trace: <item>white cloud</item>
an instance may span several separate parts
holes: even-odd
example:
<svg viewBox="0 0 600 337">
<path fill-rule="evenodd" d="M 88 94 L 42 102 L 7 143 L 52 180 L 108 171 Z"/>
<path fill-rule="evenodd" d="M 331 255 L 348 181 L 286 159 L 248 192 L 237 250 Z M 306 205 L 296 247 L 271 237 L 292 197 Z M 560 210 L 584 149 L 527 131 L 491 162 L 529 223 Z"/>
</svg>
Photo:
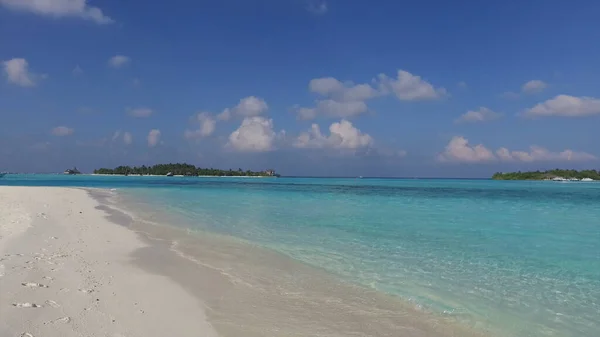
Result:
<svg viewBox="0 0 600 337">
<path fill-rule="evenodd" d="M 216 116 L 217 119 L 222 121 L 226 121 L 230 119 L 231 117 L 231 111 L 228 107 L 227 109 L 223 110 L 223 112 L 222 112 Z"/>
<path fill-rule="evenodd" d="M 369 110 L 365 102 L 361 101 L 348 101 L 340 102 L 328 99 L 317 101 L 316 107 L 312 108 L 308 108 L 300 107 L 296 109 L 299 119 L 306 120 L 314 119 L 318 116 L 322 116 L 340 118 L 345 118 L 359 115 Z"/>
<path fill-rule="evenodd" d="M 505 92 L 501 94 L 501 97 L 505 99 L 514 100 L 519 98 L 521 96 L 517 93 L 513 92 Z"/>
<path fill-rule="evenodd" d="M 149 108 L 141 107 L 139 108 L 133 108 L 127 109 L 127 111 L 128 115 L 133 117 L 140 118 L 145 118 L 149 117 L 153 114 L 153 110 Z"/>
<path fill-rule="evenodd" d="M 460 136 L 454 136 L 447 145 L 443 153 L 438 155 L 438 160 L 445 162 L 464 162 L 471 163 L 492 161 L 496 159 L 492 152 L 484 146 L 480 144 L 473 146 L 469 144 L 468 140 Z"/>
<path fill-rule="evenodd" d="M 490 109 L 485 107 L 481 107 L 477 110 L 472 110 L 468 111 L 460 116 L 455 122 L 459 123 L 478 122 L 483 122 L 493 120 L 499 118 L 501 114 L 493 111 Z"/>
<path fill-rule="evenodd" d="M 112 57 L 111 57 L 108 62 L 109 66 L 115 68 L 119 68 L 125 65 L 131 61 L 132 60 L 128 57 L 123 55 L 117 55 Z"/>
<path fill-rule="evenodd" d="M 552 152 L 542 147 L 536 146 L 530 146 L 529 151 L 511 151 L 505 148 L 501 148 L 496 151 L 496 154 L 500 160 L 507 161 L 536 162 L 534 161 L 588 161 L 597 159 L 595 156 L 585 152 L 577 152 L 569 149 L 559 152 Z"/>
<path fill-rule="evenodd" d="M 328 11 L 328 7 L 327 2 L 323 1 L 318 3 L 313 2 L 308 5 L 307 10 L 311 13 L 317 15 L 323 15 L 327 13 Z"/>
<path fill-rule="evenodd" d="M 509 91 L 510 92 L 504 92 L 501 97 L 512 100 L 517 99 L 523 94 L 533 94 L 541 92 L 549 86 L 544 81 L 538 80 L 530 80 L 522 85 L 521 88 L 520 93 L 513 92 Z"/>
<path fill-rule="evenodd" d="M 403 70 L 398 70 L 397 78 L 395 79 L 387 77 L 384 73 L 379 75 L 379 81 L 383 91 L 386 92 L 390 91 L 395 94 L 398 99 L 405 101 L 428 100 L 433 100 L 441 98 L 447 95 L 447 92 L 445 88 L 436 88 L 431 84 L 420 77 Z"/>
<path fill-rule="evenodd" d="M 61 137 L 64 136 L 72 135 L 74 133 L 74 129 L 64 126 L 59 126 L 52 129 L 52 135 Z"/>
<path fill-rule="evenodd" d="M 125 145 L 129 145 L 133 142 L 133 138 L 131 134 L 132 133 L 126 132 L 117 131 L 113 134 L 112 141 L 113 142 L 117 141 L 121 138 L 123 142 Z"/>
<path fill-rule="evenodd" d="M 468 140 L 460 136 L 455 136 L 450 141 L 443 152 L 438 155 L 438 160 L 444 162 L 482 163 L 484 162 L 499 161 L 511 162 L 514 161 L 520 162 L 551 161 L 588 161 L 597 159 L 595 156 L 584 152 L 577 152 L 569 149 L 559 152 L 553 152 L 538 146 L 530 146 L 529 151 L 511 151 L 504 147 L 500 148 L 493 152 L 481 144 L 473 146 L 469 144 Z"/>
<path fill-rule="evenodd" d="M 527 82 L 522 86 L 521 91 L 524 93 L 530 94 L 534 93 L 538 93 L 542 91 L 547 87 L 546 83 L 540 80 L 532 80 Z"/>
<path fill-rule="evenodd" d="M 228 145 L 233 148 L 239 151 L 250 152 L 261 152 L 273 150 L 275 141 L 277 136 L 273 128 L 273 123 L 272 119 L 267 119 L 263 117 L 256 116 L 252 117 L 246 117 L 242 122 L 239 128 L 230 134 Z"/>
<path fill-rule="evenodd" d="M 153 147 L 157 145 L 159 143 L 161 134 L 160 130 L 156 129 L 152 129 L 149 133 L 147 137 L 147 142 L 149 147 Z"/>
<path fill-rule="evenodd" d="M 36 85 L 38 80 L 40 76 L 30 72 L 28 63 L 25 59 L 21 58 L 15 58 L 3 62 L 4 71 L 7 77 L 8 82 L 21 86 L 26 87 L 32 87 Z"/>
<path fill-rule="evenodd" d="M 74 76 L 78 76 L 82 74 L 83 74 L 83 69 L 78 65 L 76 65 L 72 71 L 72 73 Z"/>
<path fill-rule="evenodd" d="M 351 149 L 357 149 L 372 146 L 374 142 L 371 136 L 363 133 L 352 125 L 352 123 L 346 120 L 340 120 L 342 121 L 331 124 L 329 128 L 330 135 L 322 135 L 320 128 L 317 124 L 312 124 L 311 128 L 309 131 L 301 133 L 297 138 L 293 145 L 299 148 L 328 148 Z"/>
<path fill-rule="evenodd" d="M 309 82 L 309 87 L 310 91 L 342 102 L 351 101 L 363 101 L 375 97 L 380 93 L 368 84 L 361 84 L 355 85 L 352 83 L 343 83 L 336 79 L 331 77 L 327 77 L 325 78 L 320 78 L 314 79 Z"/>
<path fill-rule="evenodd" d="M 379 75 L 377 80 L 373 80 L 377 88 L 367 84 L 355 84 L 351 82 L 342 82 L 332 77 L 317 78 L 309 81 L 309 90 L 326 98 L 317 100 L 315 108 L 300 107 L 296 106 L 295 110 L 299 119 L 313 119 L 321 115 L 328 117 L 345 118 L 362 114 L 369 111 L 365 102 L 370 99 L 387 95 L 394 93 L 401 100 L 428 100 L 440 98 L 446 95 L 446 90 L 442 88 L 436 88 L 419 77 L 399 69 L 397 79 L 390 78 L 383 74 Z"/>
<path fill-rule="evenodd" d="M 235 115 L 242 117 L 250 117 L 262 115 L 268 111 L 268 104 L 261 98 L 254 96 L 247 96 L 249 97 L 242 98 L 236 106 L 232 108 L 227 108 L 215 117 L 219 120 L 228 120 Z"/>
<path fill-rule="evenodd" d="M 600 99 L 589 97 L 577 97 L 566 95 L 558 95 L 558 96 L 538 104 L 531 108 L 524 111 L 523 115 L 529 117 L 546 117 L 551 116 L 574 117 L 582 117 L 600 114 Z"/>
<path fill-rule="evenodd" d="M 195 139 L 210 136 L 214 132 L 216 125 L 216 121 L 209 113 L 205 112 L 201 112 L 194 116 L 194 122 L 198 123 L 199 125 L 198 129 L 194 130 L 186 130 L 184 133 L 184 137 L 188 139 Z"/>
<path fill-rule="evenodd" d="M 127 132 L 124 132 L 123 135 L 123 141 L 126 145 L 130 145 L 133 141 L 133 137 L 132 137 L 131 133 Z"/>
<path fill-rule="evenodd" d="M 359 115 L 369 110 L 365 101 L 381 94 L 369 84 L 360 84 L 356 85 L 350 82 L 343 83 L 332 77 L 312 79 L 309 83 L 309 90 L 322 96 L 326 97 L 326 99 L 316 100 L 316 106 L 312 108 L 300 107 L 296 106 L 295 109 L 299 119 L 308 120 L 321 116 L 340 118 L 346 118 Z"/>
<path fill-rule="evenodd" d="M 75 17 L 95 22 L 99 24 L 107 24 L 115 22 L 109 17 L 104 15 L 101 9 L 89 5 L 87 0 L 0 0 L 0 4 L 8 8 L 18 11 L 28 12 L 46 16 L 57 17 Z"/>
</svg>

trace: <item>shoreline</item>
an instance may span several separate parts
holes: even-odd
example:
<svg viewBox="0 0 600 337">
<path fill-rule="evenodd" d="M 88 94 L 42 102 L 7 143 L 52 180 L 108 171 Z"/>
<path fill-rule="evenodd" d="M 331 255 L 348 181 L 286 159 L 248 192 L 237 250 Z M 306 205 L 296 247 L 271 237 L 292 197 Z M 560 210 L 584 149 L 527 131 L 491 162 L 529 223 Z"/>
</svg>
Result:
<svg viewBox="0 0 600 337">
<path fill-rule="evenodd" d="M 327 336 L 388 336 L 392 337 L 433 336 L 439 337 L 450 336 L 462 337 L 481 336 L 491 336 L 490 332 L 480 327 L 474 329 L 459 322 L 453 318 L 425 311 L 416 303 L 402 298 L 344 280 L 339 276 L 291 257 L 280 252 L 237 237 L 183 227 L 175 227 L 174 224 L 187 224 L 185 220 L 174 217 L 159 210 L 160 216 L 141 219 L 139 215 L 148 213 L 131 205 L 117 192 L 110 196 L 103 189 L 86 189 L 103 204 L 131 218 L 130 228 L 148 240 L 162 247 L 164 253 L 174 253 L 174 257 L 185 258 L 186 263 L 174 259 L 170 263 L 186 270 L 202 269 L 203 273 L 190 273 L 187 277 L 157 269 L 152 259 L 141 258 L 138 265 L 158 273 L 164 273 L 195 293 L 212 308 L 222 308 L 208 312 L 208 317 L 221 336 L 282 336 L 309 336 L 323 333 Z M 206 292 L 202 289 L 194 289 L 196 281 L 206 278 L 207 273 L 211 280 L 219 279 L 218 284 L 228 284 L 226 291 L 218 287 Z M 253 332 L 252 328 L 274 329 L 280 333 Z M 292 319 L 303 323 L 298 326 L 292 326 L 284 321 Z M 256 303 L 245 303 L 248 298 L 254 299 Z M 262 306 L 266 300 L 273 308 Z M 239 313 L 245 306 L 247 313 Z M 220 296 L 214 295 L 224 291 Z"/>
<path fill-rule="evenodd" d="M 102 303 L 114 310 L 108 315 L 127 325 L 128 332 L 139 332 L 141 336 L 160 336 L 157 329 L 143 330 L 162 320 L 162 328 L 176 322 L 185 333 L 179 334 L 171 329 L 170 335 L 235 336 L 348 336 L 352 335 L 397 337 L 452 336 L 461 337 L 486 335 L 441 317 L 419 311 L 410 303 L 371 289 L 349 284 L 328 273 L 268 249 L 202 232 L 194 232 L 162 223 L 152 223 L 139 218 L 136 212 L 114 199 L 118 194 L 106 189 L 80 188 L 11 187 L 20 198 L 29 200 L 33 193 L 38 203 L 33 209 L 30 201 L 19 201 L 35 217 L 37 208 L 48 204 L 47 218 L 35 223 L 22 234 L 13 235 L 7 242 L 1 241 L 0 252 L 19 248 L 23 254 L 35 257 L 34 250 L 44 250 L 45 257 L 65 237 L 72 236 L 67 246 L 61 246 L 63 251 L 69 246 L 81 263 L 64 264 L 64 275 L 77 279 L 75 271 L 83 269 L 91 274 L 88 279 L 96 279 L 97 289 L 92 297 L 110 293 L 105 282 L 109 274 L 112 287 L 119 288 L 120 297 L 101 298 Z M 63 293 L 55 289 L 61 272 L 54 272 L 51 288 L 27 289 L 30 293 L 56 291 L 51 301 L 62 304 L 62 312 L 75 312 L 60 327 L 61 335 L 71 336 L 69 328 L 79 327 L 95 313 L 96 307 L 83 305 L 78 291 Z M 0 323 L 0 331 L 37 334 L 29 331 L 16 331 L 16 326 L 25 327 L 29 323 L 35 331 L 43 332 L 38 318 L 21 315 L 55 310 L 46 305 L 40 308 L 18 308 L 1 305 L 0 313 L 21 324 L 9 325 Z M 116 306 L 136 295 L 156 302 L 151 308 L 162 317 L 146 322 L 126 311 L 131 308 Z M 0 277 L 3 303 L 11 302 L 23 287 L 14 285 L 20 280 L 43 283 L 44 279 L 35 278 L 28 272 Z M 11 255 L 10 260 L 0 262 L 10 267 L 27 268 L 27 264 Z M 48 240 L 48 231 L 43 238 L 35 231 L 47 231 L 53 228 L 62 230 L 56 239 Z M 115 321 L 94 329 L 99 333 L 107 333 Z M 132 274 L 144 275 L 137 283 L 128 280 Z M 92 255 L 91 250 L 98 252 L 111 251 L 110 256 Z M 88 222 L 85 230 L 70 228 L 81 225 L 81 221 Z M 0 196 L 5 197 L 7 187 L 0 187 Z M 119 241 L 119 250 L 107 241 Z M 86 219 L 77 219 L 80 208 Z M 110 267 L 101 266 L 101 261 L 110 263 Z M 97 240 L 108 236 L 112 240 Z M 180 307 L 187 307 L 184 314 Z M 185 321 L 192 316 L 193 322 Z"/>
<path fill-rule="evenodd" d="M 171 176 L 174 177 L 188 177 L 192 178 L 196 177 L 196 178 L 200 177 L 209 178 L 277 178 L 272 176 L 219 176 L 199 175 L 195 176 L 175 175 Z M 114 174 L 98 174 L 94 173 L 88 174 L 82 173 L 77 175 L 92 176 L 108 176 L 131 177 L 168 177 L 165 175 L 138 175 L 130 174 L 132 175 Z"/>
</svg>

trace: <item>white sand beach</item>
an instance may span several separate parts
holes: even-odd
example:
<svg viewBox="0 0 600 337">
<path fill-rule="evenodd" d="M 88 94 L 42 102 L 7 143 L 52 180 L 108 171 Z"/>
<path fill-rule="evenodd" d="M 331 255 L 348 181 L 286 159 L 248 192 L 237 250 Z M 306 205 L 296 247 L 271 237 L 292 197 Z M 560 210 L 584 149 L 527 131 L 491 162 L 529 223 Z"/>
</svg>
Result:
<svg viewBox="0 0 600 337">
<path fill-rule="evenodd" d="M 78 336 L 144 337 L 149 336 L 217 336 L 205 317 L 205 308 L 199 300 L 167 277 L 145 271 L 132 264 L 130 254 L 145 245 L 133 231 L 107 220 L 105 211 L 95 208 L 99 205 L 85 190 L 43 187 L 3 187 L 0 191 L 0 336 L 27 336 L 31 337 Z"/>
</svg>

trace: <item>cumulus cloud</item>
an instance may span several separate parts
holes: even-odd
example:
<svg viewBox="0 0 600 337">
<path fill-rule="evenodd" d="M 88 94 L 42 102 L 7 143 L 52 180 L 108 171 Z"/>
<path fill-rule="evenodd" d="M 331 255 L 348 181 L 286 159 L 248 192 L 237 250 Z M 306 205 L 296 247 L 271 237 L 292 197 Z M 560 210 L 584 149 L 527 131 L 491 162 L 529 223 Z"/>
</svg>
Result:
<svg viewBox="0 0 600 337">
<path fill-rule="evenodd" d="M 529 151 L 512 151 L 504 147 L 497 149 L 495 153 L 481 144 L 473 145 L 469 144 L 468 140 L 461 136 L 457 136 L 452 138 L 442 153 L 438 155 L 438 160 L 444 162 L 481 163 L 495 161 L 514 162 L 526 162 L 547 161 L 551 162 L 566 161 L 588 161 L 598 159 L 595 156 L 585 152 L 578 152 L 568 149 L 557 153 L 536 145 L 530 146 Z"/>
<path fill-rule="evenodd" d="M 115 68 L 119 68 L 129 63 L 132 60 L 128 57 L 123 55 L 115 55 L 108 60 L 108 65 L 111 67 Z"/>
<path fill-rule="evenodd" d="M 149 108 L 141 107 L 137 108 L 131 108 L 127 109 L 127 114 L 132 117 L 139 118 L 145 118 L 149 117 L 153 114 L 153 110 Z"/>
<path fill-rule="evenodd" d="M 307 10 L 311 13 L 317 15 L 323 15 L 327 13 L 328 11 L 328 6 L 326 2 L 324 1 L 320 1 L 322 2 L 312 2 L 308 4 Z"/>
<path fill-rule="evenodd" d="M 309 88 L 311 92 L 317 93 L 323 96 L 326 96 L 341 102 L 356 101 L 364 101 L 377 96 L 380 93 L 369 84 L 359 84 L 355 85 L 351 82 L 343 83 L 336 79 L 331 77 L 322 78 L 312 79 L 309 83 Z"/>
<path fill-rule="evenodd" d="M 512 100 L 518 99 L 521 96 L 517 93 L 513 92 L 505 92 L 501 94 L 501 97 L 505 99 Z"/>
<path fill-rule="evenodd" d="M 368 111 L 368 107 L 364 101 L 347 101 L 341 102 L 329 99 L 317 101 L 315 108 L 297 107 L 296 111 L 299 119 L 306 120 L 310 120 L 315 118 L 318 116 L 334 117 L 339 118 L 345 118 L 359 115 Z"/>
<path fill-rule="evenodd" d="M 486 107 L 481 107 L 477 110 L 472 110 L 468 111 L 460 116 L 455 122 L 458 123 L 470 123 L 490 121 L 501 117 L 501 114 L 493 111 Z"/>
<path fill-rule="evenodd" d="M 326 98 L 317 100 L 315 107 L 309 108 L 296 106 L 295 110 L 299 119 L 308 120 L 321 116 L 336 118 L 346 118 L 359 115 L 369 110 L 365 101 L 380 95 L 380 92 L 368 84 L 354 84 L 350 82 L 344 83 L 332 77 L 312 79 L 309 83 L 309 90 Z"/>
<path fill-rule="evenodd" d="M 273 120 L 258 116 L 244 118 L 239 128 L 232 132 L 229 137 L 228 146 L 236 150 L 246 152 L 262 152 L 274 150 L 274 145 L 277 135 L 273 128 Z"/>
<path fill-rule="evenodd" d="M 373 145 L 374 141 L 370 135 L 363 133 L 358 129 L 352 125 L 352 123 L 346 120 L 340 120 L 342 121 L 331 124 L 329 128 L 330 135 L 324 135 L 317 124 L 312 124 L 311 128 L 306 132 L 301 133 L 294 142 L 293 146 L 300 148 L 327 148 L 350 149 L 355 149 L 368 147 Z"/>
<path fill-rule="evenodd" d="M 533 145 L 534 146 L 530 146 L 529 151 L 511 151 L 505 148 L 501 148 L 496 151 L 496 154 L 500 160 L 507 161 L 535 162 L 536 161 L 589 161 L 597 159 L 595 156 L 585 152 L 577 152 L 569 149 L 558 152 L 552 152 L 542 147 Z"/>
<path fill-rule="evenodd" d="M 133 141 L 133 137 L 131 133 L 129 132 L 125 132 L 117 131 L 113 134 L 112 141 L 114 142 L 119 141 L 121 138 L 122 142 L 126 145 L 130 145 Z"/>
<path fill-rule="evenodd" d="M 546 117 L 551 116 L 574 117 L 582 117 L 600 114 L 600 99 L 589 97 L 577 97 L 566 95 L 558 95 L 558 96 L 538 104 L 531 108 L 524 111 L 523 115 L 527 117 Z"/>
<path fill-rule="evenodd" d="M 470 144 L 466 138 L 459 136 L 455 136 L 450 141 L 445 148 L 444 152 L 438 155 L 438 160 L 445 162 L 463 162 L 472 163 L 492 161 L 496 159 L 494 155 L 491 151 L 481 144 L 476 145 L 474 146 Z"/>
<path fill-rule="evenodd" d="M 501 96 L 506 99 L 518 99 L 521 95 L 528 94 L 532 94 L 539 93 L 546 89 L 548 85 L 544 81 L 538 80 L 530 80 L 522 85 L 521 88 L 520 93 L 510 91 L 508 92 L 504 92 Z"/>
<path fill-rule="evenodd" d="M 445 88 L 436 88 L 430 83 L 424 80 L 419 76 L 414 75 L 407 71 L 398 69 L 397 78 L 390 78 L 384 74 L 380 74 L 379 77 L 380 84 L 385 92 L 392 92 L 400 100 L 406 101 L 429 100 L 433 100 L 441 98 L 447 95 L 447 92 Z"/>
<path fill-rule="evenodd" d="M 133 142 L 133 138 L 130 132 L 124 132 L 123 136 L 123 140 L 124 144 L 129 145 Z"/>
<path fill-rule="evenodd" d="M 338 118 L 346 118 L 359 115 L 369 111 L 366 102 L 367 100 L 391 94 L 395 94 L 397 98 L 404 101 L 437 99 L 446 95 L 446 90 L 442 88 L 436 88 L 418 76 L 413 75 L 406 71 L 398 70 L 398 78 L 390 78 L 383 74 L 378 75 L 378 79 L 373 80 L 373 84 L 355 84 L 351 82 L 342 82 L 332 77 L 317 78 L 309 81 L 309 90 L 324 97 L 316 101 L 316 106 L 311 108 L 295 106 L 295 110 L 299 119 L 313 119 L 319 116 Z"/>
<path fill-rule="evenodd" d="M 263 114 L 268 111 L 268 104 L 261 98 L 254 96 L 247 96 L 249 97 L 242 98 L 238 104 L 235 107 L 226 109 L 218 115 L 217 114 L 217 119 L 222 120 L 228 120 L 235 115 L 242 117 L 249 117 L 258 116 Z"/>
<path fill-rule="evenodd" d="M 544 90 L 547 86 L 547 85 L 544 81 L 538 80 L 531 80 L 522 85 L 521 91 L 524 93 L 530 94 L 534 93 L 538 93 Z"/>
<path fill-rule="evenodd" d="M 19 86 L 26 87 L 32 87 L 36 85 L 38 81 L 42 76 L 33 73 L 29 71 L 29 65 L 26 59 L 20 58 L 15 58 L 3 62 L 4 71 L 8 82 Z"/>
<path fill-rule="evenodd" d="M 198 123 L 199 127 L 195 130 L 186 130 L 184 133 L 184 137 L 187 139 L 194 139 L 206 137 L 211 135 L 214 131 L 216 127 L 216 120 L 208 112 L 202 112 L 195 115 L 193 119 L 194 123 Z"/>
<path fill-rule="evenodd" d="M 149 147 L 154 147 L 158 144 L 160 140 L 161 134 L 160 130 L 156 129 L 152 129 L 149 133 L 147 137 L 147 142 Z"/>
<path fill-rule="evenodd" d="M 74 133 L 74 129 L 64 126 L 60 126 L 53 128 L 51 132 L 53 134 L 52 135 L 61 137 L 64 136 L 72 135 Z"/>
<path fill-rule="evenodd" d="M 83 69 L 78 65 L 76 65 L 72 71 L 72 73 L 74 76 L 78 76 L 82 74 L 83 74 Z"/>
<path fill-rule="evenodd" d="M 40 15 L 58 18 L 63 17 L 74 17 L 92 21 L 99 24 L 107 24 L 115 22 L 103 13 L 101 9 L 89 5 L 87 0 L 0 0 L 0 4 L 10 9 L 17 11 L 29 12 Z"/>
</svg>

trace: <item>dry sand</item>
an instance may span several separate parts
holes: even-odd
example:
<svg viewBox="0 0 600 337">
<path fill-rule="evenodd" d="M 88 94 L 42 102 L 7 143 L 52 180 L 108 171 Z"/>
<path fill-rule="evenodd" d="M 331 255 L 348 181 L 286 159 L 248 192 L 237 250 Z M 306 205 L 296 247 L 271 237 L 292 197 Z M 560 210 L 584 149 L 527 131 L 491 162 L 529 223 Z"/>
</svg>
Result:
<svg viewBox="0 0 600 337">
<path fill-rule="evenodd" d="M 207 321 L 203 303 L 169 278 L 145 271 L 131 263 L 131 253 L 146 246 L 133 231 L 107 220 L 99 205 L 85 190 L 62 188 L 28 187 L 0 187 L 0 336 L 31 336 L 35 337 L 68 336 L 144 337 L 149 336 L 216 336 L 215 331 Z"/>
</svg>

